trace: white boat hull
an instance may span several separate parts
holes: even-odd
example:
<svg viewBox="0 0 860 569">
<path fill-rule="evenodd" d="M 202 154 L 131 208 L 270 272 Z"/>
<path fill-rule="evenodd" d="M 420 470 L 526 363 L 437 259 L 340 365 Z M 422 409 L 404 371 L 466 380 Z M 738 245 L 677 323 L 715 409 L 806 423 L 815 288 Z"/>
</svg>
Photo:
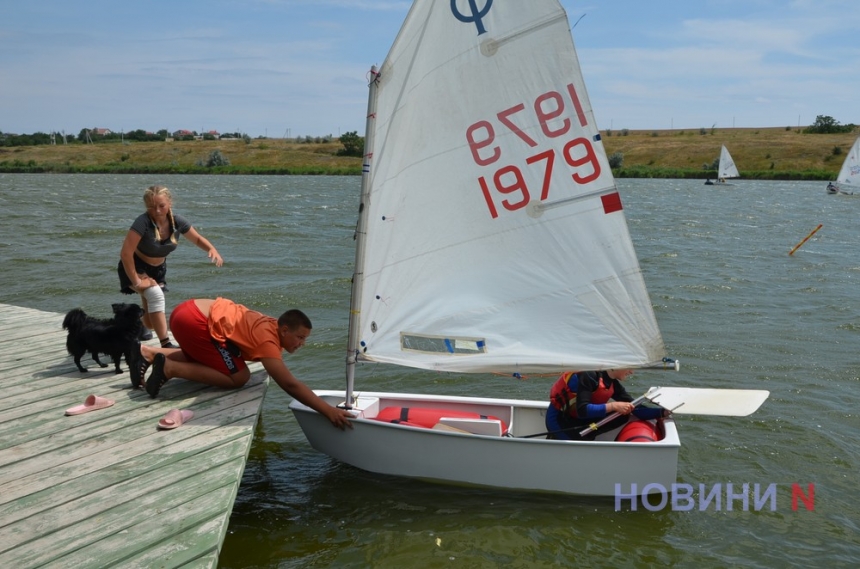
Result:
<svg viewBox="0 0 860 569">
<path fill-rule="evenodd" d="M 353 428 L 342 431 L 333 427 L 327 419 L 297 401 L 291 402 L 290 407 L 312 447 L 338 460 L 370 472 L 450 483 L 482 486 L 515 490 L 555 492 L 580 495 L 613 496 L 619 491 L 624 494 L 641 493 L 650 485 L 650 492 L 669 490 L 676 479 L 680 440 L 672 419 L 664 421 L 665 437 L 659 442 L 614 442 L 617 431 L 602 435 L 596 441 L 567 441 L 522 437 L 546 432 L 544 418 L 548 402 L 464 397 L 362 392 L 353 407 L 357 416 L 353 421 Z M 490 436 L 393 424 L 371 419 L 383 408 L 391 407 L 440 408 L 458 411 L 467 411 L 499 417 L 509 426 L 509 436 Z M 344 403 L 343 391 L 316 391 L 317 395 L 333 405 Z"/>
<path fill-rule="evenodd" d="M 860 193 L 860 186 L 853 185 L 842 182 L 834 182 L 827 188 L 826 193 L 831 194 L 853 195 L 856 193 Z"/>
</svg>

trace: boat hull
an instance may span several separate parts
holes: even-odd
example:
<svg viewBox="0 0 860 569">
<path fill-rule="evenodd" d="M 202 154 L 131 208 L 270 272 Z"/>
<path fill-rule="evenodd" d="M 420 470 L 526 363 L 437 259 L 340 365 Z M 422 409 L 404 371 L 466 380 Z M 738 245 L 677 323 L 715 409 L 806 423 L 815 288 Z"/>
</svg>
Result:
<svg viewBox="0 0 860 569">
<path fill-rule="evenodd" d="M 831 194 L 853 195 L 856 193 L 860 193 L 860 186 L 849 184 L 844 182 L 840 182 L 833 182 L 826 188 L 826 193 Z"/>
<path fill-rule="evenodd" d="M 338 460 L 370 472 L 442 482 L 527 491 L 554 492 L 579 495 L 608 496 L 623 494 L 670 491 L 676 479 L 680 442 L 673 420 L 664 421 L 665 436 L 658 442 L 614 442 L 616 431 L 600 436 L 609 440 L 579 441 L 550 440 L 543 437 L 525 438 L 545 431 L 544 419 L 547 402 L 483 398 L 449 397 L 403 394 L 362 392 L 353 407 L 357 416 L 353 421 L 353 428 L 342 431 L 333 427 L 327 419 L 297 401 L 291 402 L 290 407 L 312 447 Z M 373 419 L 380 410 L 390 406 L 436 408 L 471 412 L 498 417 L 508 424 L 510 436 L 490 436 L 447 430 L 430 429 L 382 422 Z M 316 391 L 317 395 L 333 405 L 343 404 L 343 391 Z"/>
</svg>

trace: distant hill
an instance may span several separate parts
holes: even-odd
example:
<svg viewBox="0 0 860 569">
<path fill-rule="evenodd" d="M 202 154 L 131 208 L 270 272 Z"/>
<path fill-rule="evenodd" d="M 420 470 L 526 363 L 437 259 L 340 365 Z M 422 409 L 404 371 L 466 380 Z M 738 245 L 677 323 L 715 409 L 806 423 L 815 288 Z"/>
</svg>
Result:
<svg viewBox="0 0 860 569">
<path fill-rule="evenodd" d="M 656 173 L 667 170 L 686 175 L 656 175 L 653 177 L 703 177 L 705 164 L 710 165 L 719 157 L 721 145 L 726 144 L 743 178 L 765 178 L 782 179 L 789 178 L 826 179 L 835 178 L 848 150 L 860 133 L 820 134 L 805 134 L 796 128 L 774 128 L 758 128 L 630 131 L 625 137 L 621 131 L 604 132 L 602 137 L 607 156 L 619 151 L 623 156 L 622 169 L 615 174 L 622 176 L 631 171 L 644 175 L 651 171 Z"/>
<path fill-rule="evenodd" d="M 0 147 L 0 172 L 218 173 L 223 174 L 309 174 L 360 175 L 362 159 L 337 155 L 342 146 L 339 142 L 307 143 L 281 139 L 254 139 L 247 141 L 235 140 L 112 143 Z M 698 129 L 692 130 L 602 131 L 602 137 L 607 155 L 623 154 L 622 166 L 614 171 L 618 177 L 702 178 L 715 175 L 702 167 L 714 164 L 723 143 L 728 147 L 743 178 L 790 179 L 830 179 L 835 177 L 847 152 L 858 134 L 804 134 L 795 128 L 776 128 Z M 202 166 L 216 149 L 229 161 L 229 165 L 210 168 Z"/>
</svg>

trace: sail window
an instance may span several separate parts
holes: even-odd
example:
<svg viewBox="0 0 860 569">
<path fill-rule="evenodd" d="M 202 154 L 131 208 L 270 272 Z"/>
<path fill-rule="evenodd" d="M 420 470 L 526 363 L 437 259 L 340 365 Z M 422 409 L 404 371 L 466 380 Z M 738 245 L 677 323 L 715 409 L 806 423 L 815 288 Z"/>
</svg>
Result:
<svg viewBox="0 0 860 569">
<path fill-rule="evenodd" d="M 482 338 L 450 337 L 442 336 L 435 336 L 401 333 L 401 350 L 408 351 L 439 354 L 462 355 L 472 355 L 486 353 L 486 341 Z"/>
</svg>

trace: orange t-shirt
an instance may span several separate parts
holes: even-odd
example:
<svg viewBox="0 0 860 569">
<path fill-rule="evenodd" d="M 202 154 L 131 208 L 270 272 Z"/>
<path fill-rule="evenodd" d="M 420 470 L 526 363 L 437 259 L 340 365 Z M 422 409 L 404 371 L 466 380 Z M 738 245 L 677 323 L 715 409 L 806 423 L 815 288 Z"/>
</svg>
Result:
<svg viewBox="0 0 860 569">
<path fill-rule="evenodd" d="M 262 358 L 281 358 L 281 347 L 279 339 L 277 319 L 249 309 L 228 299 L 218 297 L 211 306 L 208 322 L 210 334 L 215 340 L 223 343 L 228 339 L 240 349 L 242 360 L 258 361 Z"/>
</svg>

